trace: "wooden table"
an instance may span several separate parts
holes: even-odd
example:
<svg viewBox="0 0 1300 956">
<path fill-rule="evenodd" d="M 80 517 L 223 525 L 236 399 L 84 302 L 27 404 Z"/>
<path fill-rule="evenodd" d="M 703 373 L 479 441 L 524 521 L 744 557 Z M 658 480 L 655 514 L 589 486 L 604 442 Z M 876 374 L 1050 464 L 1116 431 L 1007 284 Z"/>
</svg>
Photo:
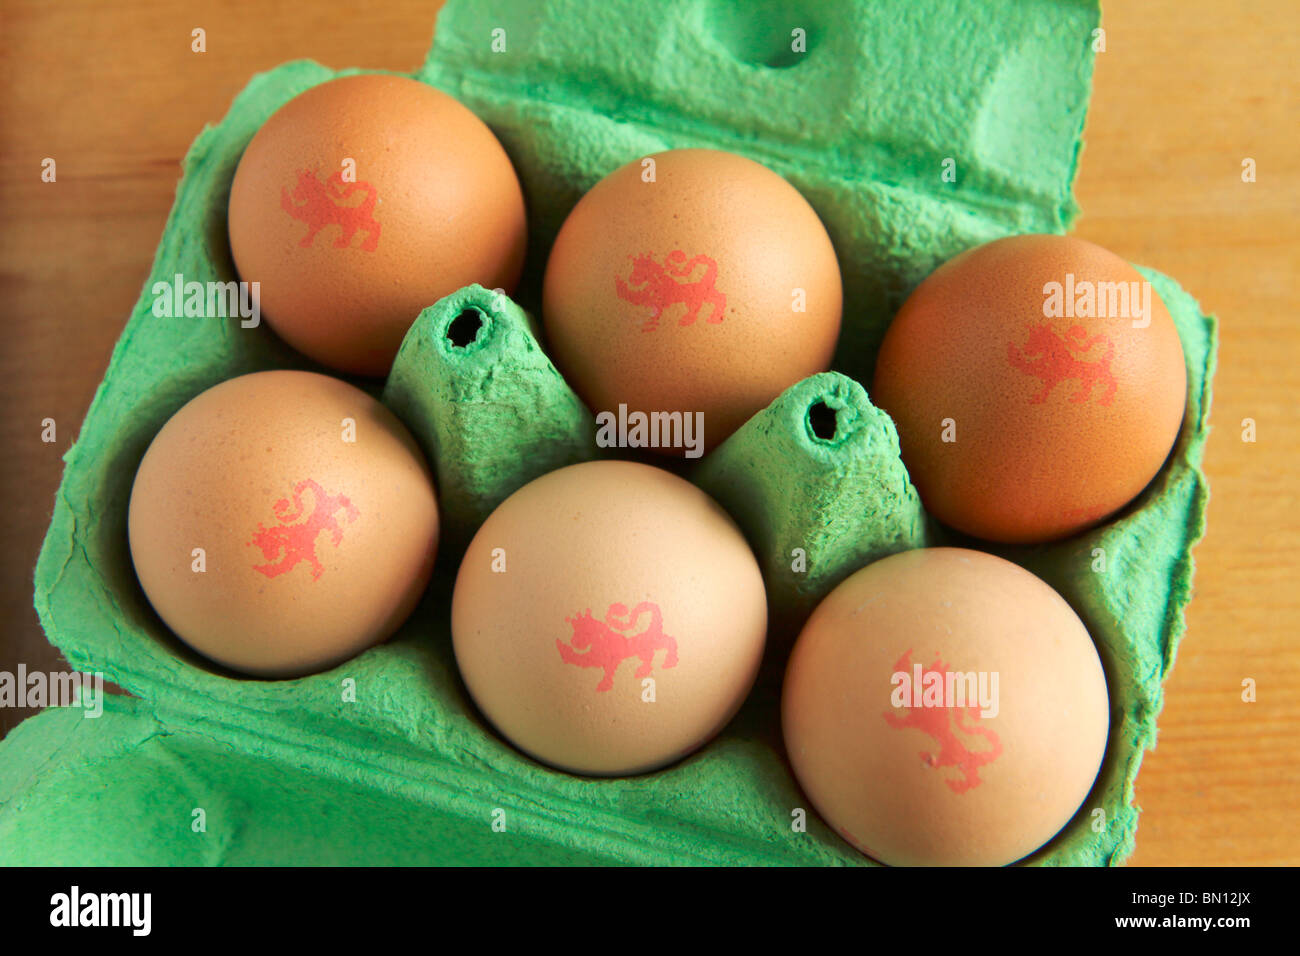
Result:
<svg viewBox="0 0 1300 956">
<path fill-rule="evenodd" d="M 1146 758 L 1137 786 L 1143 812 L 1134 864 L 1300 864 L 1300 660 L 1294 629 L 1300 614 L 1297 477 L 1300 328 L 1295 315 L 1300 258 L 1299 17 L 1292 0 L 1265 0 L 1228 6 L 1208 0 L 1113 3 L 1106 12 L 1107 50 L 1100 55 L 1077 195 L 1084 211 L 1076 231 L 1130 259 L 1176 276 L 1223 324 L 1207 463 L 1212 485 L 1208 536 L 1197 550 L 1196 596 L 1160 723 L 1160 746 Z M 100 3 L 6 0 L 0 36 L 0 202 L 5 225 L 0 237 L 5 335 L 0 376 L 6 542 L 0 560 L 0 669 L 57 667 L 31 608 L 31 572 L 68 449 L 146 275 L 171 202 L 180 158 L 204 123 L 218 120 L 251 74 L 292 58 L 311 57 L 329 65 L 412 70 L 422 61 L 438 2 L 335 3 L 327 11 L 297 2 L 139 2 L 123 8 Z M 47 155 L 57 160 L 58 183 L 41 183 L 39 166 Z M 57 420 L 57 443 L 40 442 L 41 420 Z M 1249 676 L 1259 687 L 1255 704 L 1241 701 L 1241 682 Z M 207 53 L 190 51 L 193 28 L 207 30 Z M 1242 159 L 1257 161 L 1257 183 L 1241 182 Z M 1241 421 L 1256 421 L 1257 442 L 1241 441 Z M 21 715 L 0 710 L 0 730 Z"/>
</svg>

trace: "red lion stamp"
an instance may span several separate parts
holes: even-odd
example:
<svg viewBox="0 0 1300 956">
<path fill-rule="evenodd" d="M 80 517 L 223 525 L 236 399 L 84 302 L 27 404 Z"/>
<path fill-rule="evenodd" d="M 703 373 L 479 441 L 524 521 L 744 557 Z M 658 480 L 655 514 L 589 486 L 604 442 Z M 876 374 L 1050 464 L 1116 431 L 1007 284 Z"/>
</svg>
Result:
<svg viewBox="0 0 1300 956">
<path fill-rule="evenodd" d="M 1062 336 L 1045 324 L 1031 328 L 1026 344 L 1020 348 L 1008 343 L 1008 358 L 1013 367 L 1040 380 L 1043 387 L 1029 400 L 1035 404 L 1043 403 L 1057 384 L 1068 379 L 1078 379 L 1079 387 L 1069 398 L 1070 403 L 1082 403 L 1088 400 L 1095 386 L 1104 386 L 1106 390 L 1099 400 L 1101 406 L 1110 406 L 1115 394 L 1117 384 L 1109 368 L 1116 349 L 1110 339 L 1100 334 L 1088 338 L 1083 327 L 1073 326 Z M 1104 343 L 1106 350 L 1100 357 L 1088 361 L 1083 358 L 1099 343 Z"/>
<path fill-rule="evenodd" d="M 268 563 L 252 567 L 270 578 L 289 572 L 301 561 L 309 562 L 312 580 L 319 579 L 324 569 L 316 554 L 315 543 L 321 531 L 328 531 L 335 546 L 342 543 L 343 529 L 336 516 L 341 511 L 349 524 L 359 517 L 358 510 L 345 495 L 330 496 L 315 480 L 307 479 L 295 485 L 292 492 L 292 505 L 288 499 L 278 499 L 272 507 L 280 524 L 267 528 L 259 522 L 257 531 L 249 545 L 259 547 Z M 312 494 L 314 505 L 310 514 L 303 519 L 305 508 L 303 496 L 309 490 Z"/>
<path fill-rule="evenodd" d="M 628 658 L 639 658 L 641 662 L 634 675 L 639 679 L 651 675 L 655 653 L 660 650 L 667 651 L 661 665 L 664 669 L 674 667 L 678 661 L 676 638 L 664 633 L 661 611 L 656 604 L 644 600 L 630 611 L 621 603 L 610 604 L 603 621 L 594 618 L 590 609 L 565 620 L 573 629 L 570 645 L 557 638 L 556 644 L 563 661 L 582 667 L 600 667 L 605 672 L 596 689 L 599 693 L 612 689 L 614 675 L 620 664 Z M 645 630 L 631 636 L 625 633 L 633 629 L 640 615 L 648 612 L 651 620 Z"/>
<path fill-rule="evenodd" d="M 956 794 L 964 793 L 980 784 L 979 768 L 992 762 L 1002 753 L 1002 744 L 994 730 L 979 725 L 980 707 L 976 702 L 968 706 L 910 707 L 903 716 L 888 710 L 883 715 L 890 726 L 896 729 L 917 729 L 931 737 L 939 747 L 938 753 L 922 751 L 918 754 L 923 763 L 932 768 L 955 767 L 963 775 L 959 778 L 948 778 L 945 782 Z M 966 737 L 979 736 L 987 740 L 988 748 L 972 751 L 957 734 L 958 730 Z M 896 663 L 895 672 L 908 673 L 912 671 L 910 648 Z M 937 656 L 929 671 L 944 675 L 949 673 L 947 666 Z"/>
<path fill-rule="evenodd" d="M 382 227 L 373 217 L 378 199 L 377 192 L 371 184 L 363 182 L 345 182 L 341 172 L 337 172 L 325 182 L 320 182 L 312 171 L 300 171 L 298 181 L 291 196 L 287 188 L 282 187 L 281 206 L 292 217 L 308 224 L 308 232 L 298 244 L 303 247 L 312 246 L 317 233 L 327 226 L 339 226 L 343 234 L 333 243 L 336 248 L 347 248 L 358 231 L 364 231 L 366 237 L 360 248 L 367 252 L 376 251 Z M 357 192 L 364 192 L 364 198 L 359 205 L 346 205 L 347 201 Z"/>
<path fill-rule="evenodd" d="M 675 250 L 667 254 L 662 265 L 649 253 L 633 256 L 631 273 L 627 280 L 616 276 L 615 287 L 619 297 L 636 305 L 651 307 L 652 311 L 642 325 L 642 331 L 655 331 L 664 312 L 679 304 L 686 308 L 678 324 L 684 326 L 693 324 L 704 307 L 709 307 L 708 323 L 722 323 L 726 307 L 726 296 L 716 289 L 717 263 L 708 256 L 698 255 L 688 260 L 684 251 Z M 704 267 L 701 276 L 693 281 L 686 281 L 699 266 Z"/>
</svg>

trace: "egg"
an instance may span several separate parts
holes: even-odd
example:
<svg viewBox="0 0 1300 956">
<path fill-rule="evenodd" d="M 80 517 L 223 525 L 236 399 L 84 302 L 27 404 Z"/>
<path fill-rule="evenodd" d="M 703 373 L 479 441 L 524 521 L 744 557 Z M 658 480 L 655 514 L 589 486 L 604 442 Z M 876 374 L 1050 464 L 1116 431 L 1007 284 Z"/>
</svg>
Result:
<svg viewBox="0 0 1300 956">
<path fill-rule="evenodd" d="M 511 292 L 521 273 L 526 237 L 524 198 L 510 159 L 487 126 L 455 99 L 425 84 L 402 76 L 365 74 L 334 79 L 308 89 L 278 109 L 255 134 L 240 159 L 231 188 L 227 220 L 231 250 L 240 278 L 259 283 L 261 316 L 291 346 L 333 369 L 371 377 L 386 374 L 405 334 L 422 309 L 472 282 Z"/>
<path fill-rule="evenodd" d="M 1102 665 L 1085 627 L 1062 597 L 1034 575 L 1001 558 L 967 549 L 941 548 L 902 552 L 869 565 L 847 578 L 823 600 L 802 630 L 789 660 L 782 697 L 782 725 L 789 758 L 800 785 L 822 817 L 847 841 L 875 860 L 894 865 L 1003 865 L 1019 860 L 1045 844 L 1071 819 L 1091 789 L 1105 751 L 1109 726 L 1107 689 Z"/>
<path fill-rule="evenodd" d="M 639 774 L 672 763 L 703 745 L 722 729 L 742 703 L 755 679 L 765 641 L 766 601 L 758 564 L 734 522 L 711 498 L 690 483 L 661 469 L 627 461 L 596 461 L 566 467 L 537 478 L 506 499 L 481 526 L 462 560 L 452 599 L 452 636 L 456 660 L 468 691 L 484 715 L 507 739 L 539 761 L 582 775 Z"/>
<path fill-rule="evenodd" d="M 557 236 L 546 267 L 543 291 L 543 323 L 553 359 L 593 412 L 678 413 L 702 424 L 704 450 L 716 445 L 789 386 L 829 366 L 840 328 L 842 295 L 840 274 L 833 246 L 817 214 L 793 186 L 758 162 L 718 150 L 682 148 L 635 160 L 602 179 L 576 204 Z M 680 457 L 684 442 L 648 436 L 649 447 Z"/>
<path fill-rule="evenodd" d="M 203 391 L 173 415 L 154 438 L 140 464 L 131 491 L 128 522 L 130 554 L 144 593 L 163 622 L 192 649 L 227 668 L 263 678 L 296 676 L 330 667 L 389 637 L 412 611 L 431 575 L 438 537 L 437 501 L 428 468 L 410 434 L 391 412 L 363 391 L 337 379 L 309 372 L 267 371 L 237 377 Z"/>
<path fill-rule="evenodd" d="M 1186 401 L 1186 367 L 1178 333 L 1161 298 L 1137 270 L 1113 253 L 1078 238 L 1029 234 L 998 240 L 965 252 L 934 271 L 907 299 L 883 337 L 872 388 L 872 400 L 896 421 L 904 461 L 927 510 L 943 522 L 970 535 L 999 542 L 1034 543 L 1067 537 L 1111 516 L 1135 498 L 1160 470 L 1178 434 Z"/>
</svg>

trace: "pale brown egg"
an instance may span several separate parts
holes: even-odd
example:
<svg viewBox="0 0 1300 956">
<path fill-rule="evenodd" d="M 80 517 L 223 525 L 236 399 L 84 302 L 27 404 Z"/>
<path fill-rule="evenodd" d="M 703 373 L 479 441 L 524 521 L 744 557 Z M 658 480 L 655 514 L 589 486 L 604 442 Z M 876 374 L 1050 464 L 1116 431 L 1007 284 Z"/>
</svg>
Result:
<svg viewBox="0 0 1300 956">
<path fill-rule="evenodd" d="M 242 155 L 231 189 L 227 223 L 232 254 L 241 279 L 259 282 L 262 316 L 288 344 L 326 365 L 345 372 L 374 376 L 386 374 L 404 335 L 422 309 L 471 282 L 511 292 L 522 270 L 526 231 L 523 194 L 509 158 L 488 127 L 455 99 L 421 82 L 400 76 L 364 74 L 339 78 L 315 86 L 286 103 L 259 129 Z"/>
<path fill-rule="evenodd" d="M 1073 817 L 1093 785 L 1106 749 L 1109 721 L 1107 685 L 1098 654 L 1082 622 L 1059 595 L 1034 575 L 998 557 L 966 549 L 942 548 L 904 552 L 873 563 L 846 579 L 820 604 L 801 632 L 789 662 L 782 699 L 782 722 L 789 758 L 802 788 L 823 818 L 846 840 L 875 860 L 894 865 L 1000 865 L 1015 862 L 1043 846 Z"/>
<path fill-rule="evenodd" d="M 544 279 L 543 319 L 549 347 L 559 368 L 593 412 L 663 412 L 702 415 L 705 450 L 715 446 L 791 384 L 828 368 L 841 327 L 842 281 L 833 246 L 817 214 L 793 186 L 758 162 L 717 150 L 682 148 L 633 161 L 600 180 L 573 209 L 555 240 Z M 681 456 L 681 446 L 663 442 L 656 450 Z"/>
<path fill-rule="evenodd" d="M 897 424 L 903 459 L 928 511 L 945 523 L 974 536 L 1009 543 L 1040 543 L 1074 534 L 1116 513 L 1138 495 L 1158 472 L 1178 435 L 1186 400 L 1186 365 L 1177 330 L 1158 294 L 1136 269 L 1117 255 L 1081 239 L 1050 234 L 1004 238 L 963 253 L 936 270 L 907 299 L 887 331 L 878 357 L 871 397 Z"/>
<path fill-rule="evenodd" d="M 328 376 L 296 371 L 269 371 L 237 377 L 204 391 L 176 412 L 153 440 L 136 473 L 129 508 L 129 544 L 136 572 L 149 602 L 170 629 L 197 652 L 231 669 L 262 677 L 296 676 L 330 667 L 389 637 L 413 610 L 431 574 L 439 531 L 437 504 L 428 468 L 410 434 L 388 409 L 358 388 Z"/>
<path fill-rule="evenodd" d="M 463 558 L 452 600 L 452 632 L 456 659 L 467 688 L 483 713 L 507 739 L 536 759 L 572 772 L 594 775 L 636 774 L 666 765 L 699 748 L 723 728 L 741 704 L 755 679 L 765 640 L 766 601 L 758 564 L 734 522 L 713 500 L 689 482 L 660 469 L 626 461 L 597 461 L 567 467 L 540 477 L 510 496 L 482 525 Z"/>
</svg>

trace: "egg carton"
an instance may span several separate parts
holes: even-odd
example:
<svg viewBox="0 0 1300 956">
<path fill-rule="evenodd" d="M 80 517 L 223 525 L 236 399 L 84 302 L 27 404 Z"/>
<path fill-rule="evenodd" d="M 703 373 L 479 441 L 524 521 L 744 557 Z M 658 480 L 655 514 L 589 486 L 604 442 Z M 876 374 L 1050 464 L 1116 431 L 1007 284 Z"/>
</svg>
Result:
<svg viewBox="0 0 1300 956">
<path fill-rule="evenodd" d="M 425 599 L 392 640 L 324 673 L 282 682 L 242 679 L 198 657 L 172 636 L 150 608 L 132 571 L 125 525 L 133 474 L 155 432 L 191 397 L 228 377 L 269 368 L 317 368 L 270 333 L 229 319 L 155 318 L 154 282 L 235 280 L 224 224 L 230 184 L 244 145 L 277 107 L 309 87 L 344 73 L 297 61 L 254 77 L 219 124 L 202 131 L 190 151 L 153 268 L 67 461 L 35 577 L 35 604 L 48 637 L 78 670 L 102 673 L 133 696 L 109 696 L 97 720 L 74 708 L 52 709 L 22 723 L 0 746 L 0 862 L 65 864 L 502 863 L 557 864 L 870 864 L 812 812 L 783 758 L 778 707 L 782 658 L 799 620 L 831 587 L 868 561 L 905 548 L 948 543 L 991 549 L 1036 573 L 1067 598 L 1096 639 L 1111 689 L 1111 740 L 1098 779 L 1074 819 L 1027 864 L 1112 865 L 1132 852 L 1137 821 L 1132 785 L 1155 727 L 1191 593 L 1193 544 L 1202 536 L 1208 486 L 1201 471 L 1217 326 L 1172 280 L 1143 268 L 1175 320 L 1188 363 L 1188 406 L 1177 444 L 1154 482 L 1115 521 L 1044 547 L 995 548 L 948 533 L 926 516 L 901 464 L 894 425 L 864 392 L 889 317 L 932 268 L 964 249 L 1010 233 L 1067 231 L 1077 211 L 1071 195 L 1090 86 L 1097 3 L 1060 0 L 769 2 L 749 6 L 717 0 L 449 3 L 440 15 L 434 48 L 415 77 L 455 96 L 491 125 L 516 165 L 529 202 L 530 250 L 517 301 L 473 286 L 425 309 L 414 325 L 386 383 L 361 383 L 403 417 L 433 461 L 447 534 Z M 742 153 L 781 173 L 811 201 L 835 242 L 845 283 L 844 331 L 833 369 L 794 385 L 688 473 L 739 521 L 763 565 L 774 619 L 767 666 L 745 707 L 719 738 L 672 767 L 636 778 L 582 779 L 535 764 L 494 734 L 474 709 L 456 673 L 449 632 L 450 592 L 461 547 L 478 522 L 510 492 L 540 473 L 596 455 L 592 417 L 548 360 L 533 322 L 547 250 L 570 207 L 607 172 L 659 149 L 705 146 Z M 791 573 L 793 549 L 805 552 L 807 572 Z"/>
</svg>

